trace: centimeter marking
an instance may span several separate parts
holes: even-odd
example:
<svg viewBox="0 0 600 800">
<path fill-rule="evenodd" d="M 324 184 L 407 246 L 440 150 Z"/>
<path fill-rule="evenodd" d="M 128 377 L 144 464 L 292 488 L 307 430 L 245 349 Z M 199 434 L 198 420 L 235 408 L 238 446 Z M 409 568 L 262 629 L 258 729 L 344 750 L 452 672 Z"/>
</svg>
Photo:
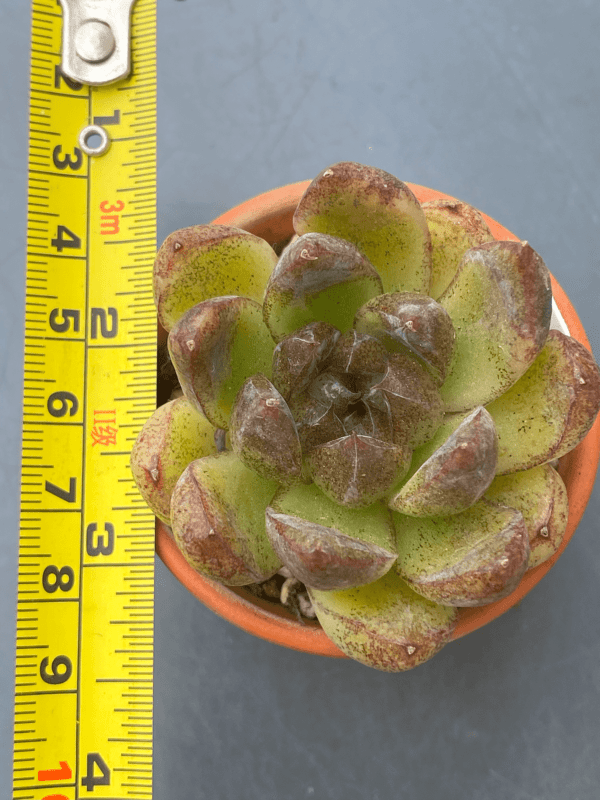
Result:
<svg viewBox="0 0 600 800">
<path fill-rule="evenodd" d="M 152 265 L 156 244 L 156 0 L 136 0 L 132 20 L 132 74 L 124 81 L 105 87 L 80 86 L 65 78 L 60 69 L 62 14 L 57 0 L 33 0 L 31 71 L 23 435 L 16 662 L 13 798 L 17 800 L 77 800 L 83 797 L 116 800 L 147 800 L 152 794 L 154 518 L 141 499 L 129 470 L 129 451 L 143 423 L 155 408 L 156 320 L 152 295 Z M 111 139 L 110 149 L 101 157 L 87 157 L 77 144 L 80 131 L 92 122 L 103 126 Z"/>
</svg>

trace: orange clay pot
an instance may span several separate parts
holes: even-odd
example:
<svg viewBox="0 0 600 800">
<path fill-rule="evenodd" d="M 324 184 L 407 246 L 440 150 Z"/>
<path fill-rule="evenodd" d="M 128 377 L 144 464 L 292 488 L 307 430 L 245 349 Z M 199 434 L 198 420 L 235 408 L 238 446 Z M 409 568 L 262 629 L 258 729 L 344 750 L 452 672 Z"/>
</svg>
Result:
<svg viewBox="0 0 600 800">
<path fill-rule="evenodd" d="M 271 642 L 297 650 L 332 657 L 346 657 L 326 636 L 318 624 L 311 621 L 301 624 L 283 606 L 258 599 L 240 587 L 226 587 L 197 573 L 186 561 L 178 549 L 168 527 L 157 519 L 156 549 L 163 562 L 186 588 L 213 611 L 246 631 Z M 572 536 L 583 514 L 592 491 L 600 455 L 600 415 L 591 430 L 579 446 L 560 460 L 559 471 L 567 487 L 569 503 L 568 527 L 560 549 L 546 562 L 526 572 L 517 589 L 504 599 L 482 607 L 460 609 L 458 624 L 452 638 L 457 639 L 492 621 L 519 602 L 542 578 L 558 559 Z M 213 223 L 232 225 L 254 233 L 273 244 L 284 241 L 293 234 L 292 215 L 310 181 L 304 181 L 272 190 L 247 201 L 216 218 Z M 563 290 L 552 276 L 553 295 L 572 336 L 591 350 L 581 322 Z M 421 203 L 436 199 L 454 199 L 442 193 L 419 185 L 407 184 Z M 483 214 L 496 240 L 518 240 L 514 235 L 487 215 Z"/>
</svg>

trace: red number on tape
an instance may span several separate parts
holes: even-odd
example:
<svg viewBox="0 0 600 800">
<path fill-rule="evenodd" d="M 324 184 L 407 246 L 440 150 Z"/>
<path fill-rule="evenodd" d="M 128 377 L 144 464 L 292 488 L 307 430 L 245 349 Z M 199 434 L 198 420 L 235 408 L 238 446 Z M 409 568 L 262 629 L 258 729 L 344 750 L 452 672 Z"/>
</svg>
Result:
<svg viewBox="0 0 600 800">
<path fill-rule="evenodd" d="M 67 780 L 72 777 L 72 772 L 67 762 L 59 761 L 60 769 L 56 769 L 42 770 L 38 771 L 38 781 L 50 781 Z M 60 794 L 49 798 L 44 798 L 44 800 L 51 800 L 52 797 L 61 798 Z"/>
</svg>

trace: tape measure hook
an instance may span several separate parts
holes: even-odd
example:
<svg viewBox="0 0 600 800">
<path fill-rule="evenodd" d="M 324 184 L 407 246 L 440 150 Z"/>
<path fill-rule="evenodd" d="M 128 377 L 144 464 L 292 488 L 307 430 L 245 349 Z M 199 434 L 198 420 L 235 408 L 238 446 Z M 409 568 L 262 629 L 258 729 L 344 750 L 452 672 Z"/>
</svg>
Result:
<svg viewBox="0 0 600 800">
<path fill-rule="evenodd" d="M 99 125 L 96 124 L 87 126 L 80 132 L 78 141 L 81 148 L 87 155 L 94 156 L 99 156 L 104 154 L 110 147 L 110 139 L 105 129 Z"/>
<path fill-rule="evenodd" d="M 126 77 L 130 71 L 130 25 L 131 13 L 135 0 L 60 0 L 63 12 L 62 57 L 62 71 L 68 77 L 82 84 L 97 85 L 109 84 Z"/>
</svg>

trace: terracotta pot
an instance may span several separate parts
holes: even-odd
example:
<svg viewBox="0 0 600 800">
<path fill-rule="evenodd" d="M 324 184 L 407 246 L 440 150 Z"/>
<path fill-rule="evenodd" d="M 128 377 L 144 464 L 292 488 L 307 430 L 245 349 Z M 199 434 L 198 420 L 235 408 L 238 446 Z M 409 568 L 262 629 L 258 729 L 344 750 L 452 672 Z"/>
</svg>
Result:
<svg viewBox="0 0 600 800">
<path fill-rule="evenodd" d="M 224 618 L 250 633 L 274 643 L 298 650 L 333 657 L 346 657 L 327 637 L 316 622 L 301 624 L 283 606 L 258 599 L 242 588 L 227 587 L 199 575 L 185 560 L 178 549 L 168 527 L 157 520 L 156 549 L 162 560 L 183 585 L 207 606 Z M 502 600 L 482 607 L 461 609 L 458 624 L 453 637 L 457 639 L 492 621 L 519 602 L 542 578 L 558 559 L 572 536 L 582 516 L 592 491 L 600 454 L 600 415 L 590 432 L 577 448 L 560 460 L 559 471 L 567 487 L 569 502 L 569 518 L 566 534 L 558 552 L 546 562 L 528 571 L 514 592 Z M 217 218 L 213 223 L 233 225 L 252 232 L 273 244 L 284 241 L 293 233 L 292 218 L 295 207 L 310 182 L 305 181 L 275 189 L 245 202 Z M 582 324 L 563 290 L 552 276 L 553 295 L 572 336 L 591 350 Z M 441 198 L 450 199 L 448 195 L 419 185 L 408 184 L 420 202 Z M 518 240 L 511 232 L 484 214 L 486 221 L 497 240 Z"/>
</svg>

